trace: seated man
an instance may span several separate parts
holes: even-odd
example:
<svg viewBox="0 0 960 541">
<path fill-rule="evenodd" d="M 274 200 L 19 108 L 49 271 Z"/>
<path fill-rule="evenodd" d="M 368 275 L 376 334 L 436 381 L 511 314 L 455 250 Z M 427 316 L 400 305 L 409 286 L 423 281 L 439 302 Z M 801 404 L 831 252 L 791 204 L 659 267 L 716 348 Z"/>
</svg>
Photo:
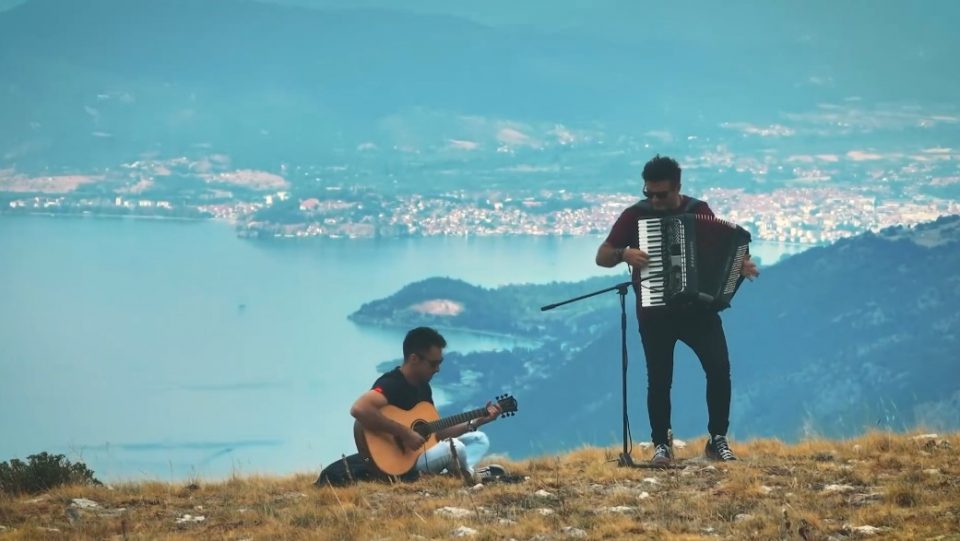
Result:
<svg viewBox="0 0 960 541">
<path fill-rule="evenodd" d="M 421 402 L 433 403 L 430 379 L 440 370 L 446 341 L 437 331 L 427 327 L 419 327 L 408 332 L 403 342 L 403 364 L 378 378 L 370 390 L 361 395 L 352 406 L 350 413 L 364 429 L 389 434 L 395 437 L 405 449 L 412 451 L 422 448 L 426 440 L 423 436 L 409 427 L 388 418 L 380 410 L 389 404 L 408 411 Z M 419 473 L 439 473 L 445 470 L 464 472 L 479 479 L 503 473 L 503 469 L 495 465 L 476 471 L 475 466 L 489 448 L 489 440 L 485 434 L 477 431 L 477 427 L 495 420 L 502 411 L 496 403 L 488 402 L 486 417 L 455 425 L 437 432 L 438 444 L 420 454 L 414 467 Z"/>
</svg>

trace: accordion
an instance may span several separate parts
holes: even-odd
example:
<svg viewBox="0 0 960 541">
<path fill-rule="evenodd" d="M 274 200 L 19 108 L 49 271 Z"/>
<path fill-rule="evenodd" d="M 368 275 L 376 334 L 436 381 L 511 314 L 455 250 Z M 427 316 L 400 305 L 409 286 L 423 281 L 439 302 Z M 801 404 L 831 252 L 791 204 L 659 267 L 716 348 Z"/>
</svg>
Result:
<svg viewBox="0 0 960 541">
<path fill-rule="evenodd" d="M 649 265 L 639 270 L 639 294 L 642 307 L 651 307 L 695 303 L 721 310 L 728 307 L 742 280 L 740 272 L 751 238 L 750 234 L 740 226 L 714 217 L 692 214 L 681 214 L 673 216 L 638 220 L 639 248 L 649 254 Z"/>
</svg>

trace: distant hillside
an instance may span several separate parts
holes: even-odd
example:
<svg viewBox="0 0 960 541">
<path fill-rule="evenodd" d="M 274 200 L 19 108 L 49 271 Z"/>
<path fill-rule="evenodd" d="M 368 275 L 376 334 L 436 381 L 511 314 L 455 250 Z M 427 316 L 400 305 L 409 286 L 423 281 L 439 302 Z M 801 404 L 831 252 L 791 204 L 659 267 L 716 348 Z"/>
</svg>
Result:
<svg viewBox="0 0 960 541">
<path fill-rule="evenodd" d="M 960 272 L 960 216 L 951 216 L 911 229 L 898 228 L 843 240 L 831 246 L 810 250 L 764 270 L 760 279 L 744 285 L 723 317 L 732 359 L 734 394 L 731 431 L 737 437 L 771 436 L 792 440 L 812 433 L 840 437 L 857 434 L 869 428 L 904 429 L 920 425 L 944 429 L 960 429 Z M 613 299 L 578 303 L 576 318 L 598 322 L 589 328 L 581 326 L 558 342 L 547 340 L 542 349 L 476 353 L 453 359 L 437 377 L 437 383 L 453 390 L 457 400 L 452 409 L 471 407 L 503 391 L 515 392 L 525 411 L 498 428 L 509 451 L 523 455 L 558 448 L 572 448 L 584 442 L 605 444 L 620 439 L 620 354 L 618 312 Z M 704 375 L 688 347 L 679 345 L 673 391 L 674 431 L 681 436 L 705 432 Z M 631 316 L 628 339 L 630 351 L 630 413 L 634 437 L 639 441 L 649 438 L 645 404 L 645 368 L 635 324 Z M 514 316 L 488 314 L 484 315 L 506 329 Z M 569 291 L 599 289 L 597 281 L 587 286 L 568 285 Z M 537 297 L 533 305 L 552 302 L 549 295 Z M 564 316 L 564 307 L 551 312 L 550 319 Z"/>
<path fill-rule="evenodd" d="M 510 122 L 602 124 L 633 134 L 674 126 L 680 130 L 751 118 L 773 119 L 783 111 L 811 108 L 822 102 L 857 95 L 889 100 L 953 96 L 958 83 L 940 69 L 941 50 L 929 46 L 922 57 L 899 47 L 878 62 L 860 25 L 855 43 L 845 43 L 832 33 L 819 42 L 804 41 L 802 29 L 792 28 L 786 36 L 776 30 L 777 15 L 766 12 L 747 40 L 719 32 L 711 39 L 676 39 L 650 21 L 638 21 L 636 38 L 624 43 L 576 33 L 538 33 L 526 28 L 494 28 L 447 16 L 416 15 L 380 10 L 321 11 L 240 0 L 87 0 L 80 2 L 31 0 L 0 14 L 0 125 L 0 166 L 40 171 L 47 167 L 112 167 L 146 153 L 173 156 L 201 152 L 229 153 L 240 167 L 274 167 L 285 161 L 316 163 L 319 158 L 332 159 L 369 141 L 388 149 L 469 137 L 493 145 Z M 897 70 L 912 76 L 885 77 L 883 85 L 874 84 L 881 63 L 884 75 Z M 900 22 L 918 30 L 926 21 L 902 18 Z"/>
</svg>

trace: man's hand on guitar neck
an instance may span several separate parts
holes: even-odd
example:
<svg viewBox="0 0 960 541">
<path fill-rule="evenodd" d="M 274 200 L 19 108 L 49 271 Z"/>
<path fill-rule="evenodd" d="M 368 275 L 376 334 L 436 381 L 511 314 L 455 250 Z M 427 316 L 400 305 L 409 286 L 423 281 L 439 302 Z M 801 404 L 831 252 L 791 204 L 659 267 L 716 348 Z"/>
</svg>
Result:
<svg viewBox="0 0 960 541">
<path fill-rule="evenodd" d="M 487 416 L 479 419 L 477 424 L 480 425 L 486 424 L 495 420 L 502 412 L 502 408 L 496 403 L 492 401 L 488 401 L 486 405 L 487 412 Z"/>
<path fill-rule="evenodd" d="M 502 409 L 499 404 L 489 401 L 486 405 L 487 415 L 483 417 L 477 418 L 468 422 L 452 426 L 437 433 L 437 438 L 441 440 L 453 437 L 458 437 L 463 434 L 477 429 L 480 426 L 496 420 L 498 416 L 502 413 Z"/>
</svg>

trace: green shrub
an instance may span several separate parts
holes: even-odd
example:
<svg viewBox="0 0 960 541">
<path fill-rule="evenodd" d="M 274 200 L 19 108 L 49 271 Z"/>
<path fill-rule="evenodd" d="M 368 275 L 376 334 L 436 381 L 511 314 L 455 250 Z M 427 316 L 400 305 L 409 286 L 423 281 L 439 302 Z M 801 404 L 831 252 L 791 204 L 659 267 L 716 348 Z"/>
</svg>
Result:
<svg viewBox="0 0 960 541">
<path fill-rule="evenodd" d="M 70 484 L 97 485 L 102 484 L 93 476 L 94 472 L 81 462 L 71 463 L 63 454 L 53 455 L 43 452 L 39 454 L 30 455 L 27 462 L 16 459 L 0 463 L 0 492 L 11 494 L 36 493 L 42 492 L 58 486 Z"/>
</svg>

